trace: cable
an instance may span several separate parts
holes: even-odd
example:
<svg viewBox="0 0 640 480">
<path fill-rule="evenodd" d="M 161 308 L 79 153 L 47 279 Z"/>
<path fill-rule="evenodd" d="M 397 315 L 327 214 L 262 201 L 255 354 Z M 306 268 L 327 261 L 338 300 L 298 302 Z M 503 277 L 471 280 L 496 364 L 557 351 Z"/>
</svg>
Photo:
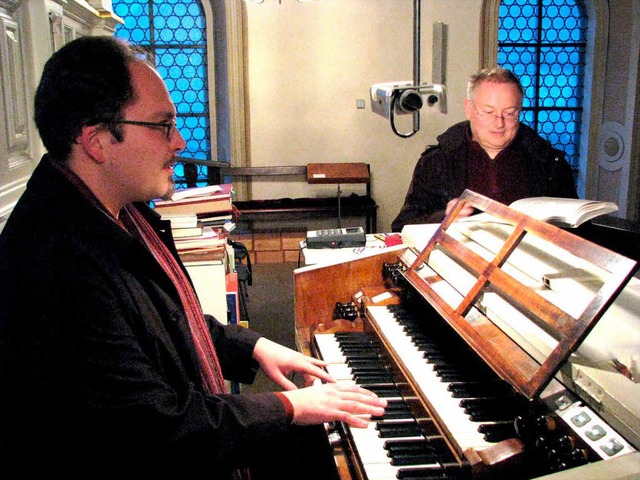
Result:
<svg viewBox="0 0 640 480">
<path fill-rule="evenodd" d="M 409 133 L 400 133 L 397 129 L 395 125 L 395 109 L 398 96 L 394 94 L 391 99 L 390 112 L 390 123 L 392 131 L 397 135 L 403 138 L 408 138 L 414 135 L 418 130 L 414 129 Z"/>
</svg>

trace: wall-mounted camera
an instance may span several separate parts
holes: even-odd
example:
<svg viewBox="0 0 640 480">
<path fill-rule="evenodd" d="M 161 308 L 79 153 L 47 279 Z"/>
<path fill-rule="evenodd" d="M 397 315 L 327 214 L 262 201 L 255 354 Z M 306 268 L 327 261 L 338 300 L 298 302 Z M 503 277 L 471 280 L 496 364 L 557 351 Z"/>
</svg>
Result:
<svg viewBox="0 0 640 480">
<path fill-rule="evenodd" d="M 446 93 L 444 85 L 438 84 L 430 84 L 426 83 L 418 85 L 408 82 L 391 82 L 375 84 L 370 88 L 371 100 L 371 107 L 373 112 L 389 119 L 396 115 L 408 114 L 416 112 L 424 108 L 431 110 L 435 110 L 441 113 L 446 113 L 447 109 L 446 100 Z"/>
</svg>

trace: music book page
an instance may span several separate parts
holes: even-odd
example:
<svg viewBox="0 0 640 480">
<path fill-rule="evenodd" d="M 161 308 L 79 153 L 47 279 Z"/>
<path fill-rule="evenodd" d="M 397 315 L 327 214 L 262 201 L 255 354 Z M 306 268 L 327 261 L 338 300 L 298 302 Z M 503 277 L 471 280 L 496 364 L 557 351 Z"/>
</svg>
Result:
<svg viewBox="0 0 640 480">
<path fill-rule="evenodd" d="M 600 216 L 618 211 L 618 207 L 614 202 L 583 199 L 552 197 L 529 197 L 512 202 L 509 207 L 536 219 L 561 227 L 575 228 L 587 221 Z M 458 222 L 473 221 L 491 221 L 503 223 L 504 221 L 484 212 L 479 214 L 457 219 Z"/>
</svg>

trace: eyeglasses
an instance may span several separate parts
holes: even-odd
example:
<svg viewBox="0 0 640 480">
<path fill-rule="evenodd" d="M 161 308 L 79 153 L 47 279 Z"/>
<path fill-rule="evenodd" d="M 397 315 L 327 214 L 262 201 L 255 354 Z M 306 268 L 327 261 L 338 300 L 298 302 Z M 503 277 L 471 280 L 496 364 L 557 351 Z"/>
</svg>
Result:
<svg viewBox="0 0 640 480">
<path fill-rule="evenodd" d="M 164 128 L 166 137 L 169 140 L 176 129 L 176 119 L 172 119 L 171 121 L 167 122 L 148 122 L 144 121 L 124 120 L 112 121 L 106 122 L 109 124 L 125 124 L 136 125 L 151 128 Z"/>
<path fill-rule="evenodd" d="M 482 111 L 477 108 L 473 100 L 469 99 L 475 110 L 478 117 L 485 121 L 489 121 L 501 119 L 506 123 L 514 123 L 518 121 L 520 113 L 520 109 L 516 108 L 511 109 L 503 111 L 501 115 L 496 115 L 495 113 L 488 111 Z"/>
</svg>

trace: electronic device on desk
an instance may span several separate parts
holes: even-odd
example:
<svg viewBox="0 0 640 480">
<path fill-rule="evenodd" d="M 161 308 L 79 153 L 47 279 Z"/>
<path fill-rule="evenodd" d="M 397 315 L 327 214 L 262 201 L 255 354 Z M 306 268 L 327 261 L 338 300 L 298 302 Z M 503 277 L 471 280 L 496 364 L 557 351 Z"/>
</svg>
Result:
<svg viewBox="0 0 640 480">
<path fill-rule="evenodd" d="M 316 230 L 307 232 L 306 244 L 308 248 L 316 249 L 327 248 L 345 248 L 364 247 L 366 243 L 366 236 L 363 227 L 348 227 L 346 228 L 340 228 Z"/>
</svg>

